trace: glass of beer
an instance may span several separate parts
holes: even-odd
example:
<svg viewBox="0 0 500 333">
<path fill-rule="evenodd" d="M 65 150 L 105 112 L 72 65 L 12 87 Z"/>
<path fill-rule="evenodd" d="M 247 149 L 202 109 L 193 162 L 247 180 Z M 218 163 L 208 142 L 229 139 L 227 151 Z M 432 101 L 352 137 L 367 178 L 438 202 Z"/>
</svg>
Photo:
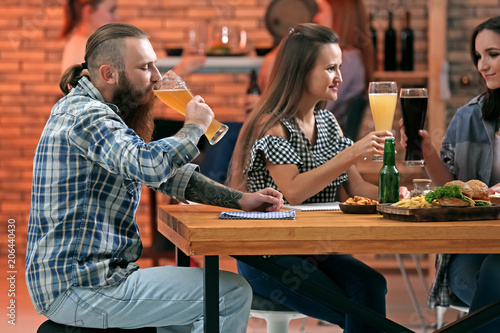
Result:
<svg viewBox="0 0 500 333">
<path fill-rule="evenodd" d="M 405 128 L 405 133 L 408 139 L 404 162 L 403 165 L 407 167 L 423 167 L 425 164 L 422 152 L 422 138 L 418 133 L 418 131 L 424 128 L 425 119 L 427 110 L 428 100 L 428 96 L 427 89 L 423 88 L 402 88 L 400 91 L 400 97 L 404 128 Z"/>
<path fill-rule="evenodd" d="M 192 99 L 193 95 L 183 80 L 173 71 L 170 70 L 164 74 L 160 81 L 156 83 L 153 89 L 156 96 L 163 102 L 178 112 L 185 116 L 187 103 Z M 210 144 L 213 145 L 217 143 L 226 133 L 228 129 L 227 125 L 221 123 L 214 118 L 212 121 L 205 134 Z"/>
<path fill-rule="evenodd" d="M 369 101 L 376 132 L 377 131 L 384 131 L 382 130 L 392 131 L 393 122 L 397 101 L 397 87 L 396 82 L 369 82 Z M 383 162 L 383 156 L 377 155 L 372 157 L 372 161 Z"/>
</svg>

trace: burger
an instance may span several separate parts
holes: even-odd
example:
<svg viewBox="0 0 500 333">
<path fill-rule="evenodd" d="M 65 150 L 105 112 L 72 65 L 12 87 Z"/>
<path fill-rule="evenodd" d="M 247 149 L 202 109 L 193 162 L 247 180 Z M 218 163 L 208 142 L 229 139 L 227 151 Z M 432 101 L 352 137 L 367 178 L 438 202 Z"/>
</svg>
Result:
<svg viewBox="0 0 500 333">
<path fill-rule="evenodd" d="M 426 201 L 430 203 L 436 200 L 441 206 L 463 207 L 472 206 L 490 206 L 488 194 L 488 186 L 479 180 L 472 180 L 466 183 L 458 180 L 447 182 L 447 183 L 440 187 L 436 187 L 433 191 L 429 192 L 425 197 Z"/>
<path fill-rule="evenodd" d="M 465 184 L 469 185 L 472 190 L 472 193 L 470 197 L 475 201 L 476 205 L 478 205 L 478 202 L 481 201 L 486 202 L 490 202 L 489 192 L 489 188 L 488 187 L 484 182 L 477 180 L 470 180 Z"/>
</svg>

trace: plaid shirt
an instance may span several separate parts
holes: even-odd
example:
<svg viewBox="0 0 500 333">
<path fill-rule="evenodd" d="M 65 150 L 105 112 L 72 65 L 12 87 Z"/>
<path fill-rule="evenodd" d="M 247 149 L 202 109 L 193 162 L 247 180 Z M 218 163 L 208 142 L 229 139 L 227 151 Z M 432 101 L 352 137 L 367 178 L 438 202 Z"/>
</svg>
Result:
<svg viewBox="0 0 500 333">
<path fill-rule="evenodd" d="M 428 297 L 428 306 L 433 309 L 435 306 L 450 307 L 450 289 L 448 267 L 452 254 L 437 254 L 435 263 L 436 271 L 430 290 Z"/>
<path fill-rule="evenodd" d="M 93 287 L 103 287 L 118 284 L 139 267 L 134 263 L 140 256 L 143 249 L 135 216 L 140 199 L 141 183 L 184 202 L 184 191 L 196 166 L 188 164 L 199 152 L 195 145 L 186 138 L 171 137 L 147 144 L 123 122 L 115 105 L 107 104 L 98 90 L 84 77 L 74 89 L 57 103 L 52 110 L 35 152 L 31 206 L 28 233 L 26 267 L 26 279 L 30 296 L 37 311 L 44 315 L 55 298 L 72 286 Z"/>
</svg>

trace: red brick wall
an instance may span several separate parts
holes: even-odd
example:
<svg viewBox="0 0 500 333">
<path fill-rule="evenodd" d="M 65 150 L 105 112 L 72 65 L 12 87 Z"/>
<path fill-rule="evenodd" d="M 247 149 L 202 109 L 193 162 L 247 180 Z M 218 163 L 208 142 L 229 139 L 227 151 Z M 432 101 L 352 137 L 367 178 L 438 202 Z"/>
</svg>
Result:
<svg viewBox="0 0 500 333">
<path fill-rule="evenodd" d="M 0 231 L 0 252 L 5 251 L 7 219 L 15 219 L 17 227 L 18 250 L 24 248 L 30 202 L 33 153 L 46 120 L 53 104 L 60 95 L 58 87 L 60 64 L 63 42 L 56 39 L 62 24 L 62 0 L 1 0 L 0 6 L 0 209 Z M 163 57 L 165 43 L 183 44 L 187 37 L 189 23 L 200 21 L 211 23 L 225 21 L 236 23 L 247 30 L 249 39 L 256 44 L 271 44 L 271 39 L 265 28 L 263 17 L 269 0 L 152 0 L 148 1 L 118 0 L 119 12 L 122 21 L 137 25 L 148 33 L 159 57 Z M 194 74 L 187 78 L 193 90 L 203 95 L 222 121 L 240 118 L 248 78 L 247 74 Z M 405 8 L 410 8 L 412 12 L 412 25 L 417 36 L 416 48 L 420 54 L 416 56 L 419 68 L 425 68 L 425 54 L 427 46 L 425 41 L 427 13 L 424 0 L 414 0 L 405 2 L 366 0 L 369 9 L 376 13 L 376 25 L 379 30 L 379 41 L 385 27 L 385 15 L 388 7 L 395 11 L 395 24 L 398 32 Z M 486 17 L 498 8 L 499 0 L 480 1 L 462 0 L 450 9 L 450 27 L 460 32 L 465 21 L 468 31 L 471 24 Z M 145 190 L 138 219 L 147 244 L 149 231 L 147 226 L 148 196 Z M 161 109 L 160 116 L 177 116 L 173 113 Z M 474 17 L 470 18 L 470 7 L 474 7 Z"/>
<path fill-rule="evenodd" d="M 62 0 L 3 0 L 0 4 L 0 113 L 0 222 L 15 218 L 17 227 L 18 251 L 24 250 L 30 203 L 33 153 L 46 120 L 54 103 L 61 95 L 58 86 L 63 42 L 57 39 L 63 21 L 62 12 Z M 122 21 L 136 25 L 147 32 L 159 57 L 165 57 L 165 44 L 185 45 L 190 23 L 201 20 L 209 24 L 222 21 L 238 24 L 248 32 L 249 39 L 259 44 L 271 44 L 271 38 L 265 29 L 263 18 L 268 0 L 191 0 L 187 1 L 169 0 L 152 0 L 145 2 L 133 0 L 118 0 L 118 11 Z M 227 75 L 215 74 L 194 74 L 187 78 L 194 91 L 203 95 L 222 121 L 239 117 L 248 76 L 244 74 Z M 145 235 L 149 235 L 148 220 L 148 192 L 144 191 L 139 216 L 139 222 Z M 177 114 L 160 107 L 159 116 L 177 118 Z M 1 245 L 6 239 L 7 228 L 0 228 Z"/>
</svg>

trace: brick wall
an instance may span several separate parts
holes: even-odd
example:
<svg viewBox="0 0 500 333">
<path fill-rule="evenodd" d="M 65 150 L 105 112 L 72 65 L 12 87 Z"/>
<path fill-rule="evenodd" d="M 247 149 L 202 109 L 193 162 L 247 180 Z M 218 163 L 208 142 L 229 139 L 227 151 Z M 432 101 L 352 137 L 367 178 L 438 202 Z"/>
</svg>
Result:
<svg viewBox="0 0 500 333">
<path fill-rule="evenodd" d="M 0 226 L 5 226 L 8 219 L 15 219 L 17 227 L 18 250 L 24 248 L 29 210 L 33 153 L 46 120 L 53 104 L 60 95 L 58 88 L 60 62 L 63 43 L 56 39 L 62 24 L 62 0 L 2 0 L 0 4 L 0 211 Z M 266 6 L 271 0 L 152 0 L 145 2 L 133 0 L 119 0 L 119 13 L 122 21 L 135 24 L 150 34 L 152 43 L 159 57 L 165 56 L 164 48 L 167 43 L 182 45 L 186 39 L 190 23 L 201 21 L 209 23 L 224 21 L 237 24 L 247 30 L 249 38 L 256 44 L 270 44 L 271 39 L 265 28 L 263 18 Z M 465 100 L 476 94 L 477 76 L 468 56 L 468 45 L 464 41 L 476 24 L 492 14 L 500 15 L 499 0 L 449 0 L 449 57 L 451 68 L 451 84 L 454 96 L 450 103 L 450 114 Z M 194 74 L 186 79 L 193 90 L 203 95 L 222 121 L 240 119 L 244 92 L 249 78 L 244 74 Z M 390 1 L 366 0 L 369 10 L 375 13 L 375 22 L 381 42 L 388 7 L 395 13 L 395 29 L 400 32 L 404 11 L 409 8 L 412 13 L 412 26 L 416 34 L 417 69 L 426 69 L 425 54 L 428 46 L 425 40 L 427 20 L 426 0 Z M 147 244 L 149 230 L 147 226 L 148 196 L 145 190 L 138 219 Z M 462 75 L 470 75 L 473 84 L 467 88 L 461 88 L 457 83 Z M 7 227 L 0 227 L 0 245 L 5 243 Z M 174 113 L 161 108 L 158 115 L 165 117 L 177 117 Z M 5 246 L 1 246 L 0 252 L 5 252 Z"/>
<path fill-rule="evenodd" d="M 61 96 L 58 86 L 63 42 L 57 39 L 63 21 L 62 10 L 63 0 L 1 0 L 0 9 L 0 99 L 0 222 L 15 218 L 17 227 L 18 251 L 24 250 L 30 202 L 33 153 L 53 103 Z M 257 44 L 271 44 L 272 40 L 266 30 L 263 19 L 268 0 L 151 0 L 146 3 L 133 0 L 118 0 L 118 9 L 121 20 L 135 25 L 146 31 L 151 37 L 151 41 L 159 57 L 165 57 L 165 44 L 185 45 L 190 23 L 202 21 L 209 24 L 225 22 L 238 25 L 247 31 L 249 40 Z M 193 91 L 203 95 L 222 121 L 235 119 L 240 121 L 245 89 L 248 83 L 248 75 L 244 74 L 193 74 L 186 79 Z M 148 243 L 148 191 L 144 192 L 138 219 L 145 236 L 145 243 Z M 158 116 L 180 119 L 177 114 L 162 107 L 158 107 Z M 0 228 L 1 245 L 6 239 L 7 228 Z M 0 252 L 6 249 L 2 246 Z"/>
</svg>

